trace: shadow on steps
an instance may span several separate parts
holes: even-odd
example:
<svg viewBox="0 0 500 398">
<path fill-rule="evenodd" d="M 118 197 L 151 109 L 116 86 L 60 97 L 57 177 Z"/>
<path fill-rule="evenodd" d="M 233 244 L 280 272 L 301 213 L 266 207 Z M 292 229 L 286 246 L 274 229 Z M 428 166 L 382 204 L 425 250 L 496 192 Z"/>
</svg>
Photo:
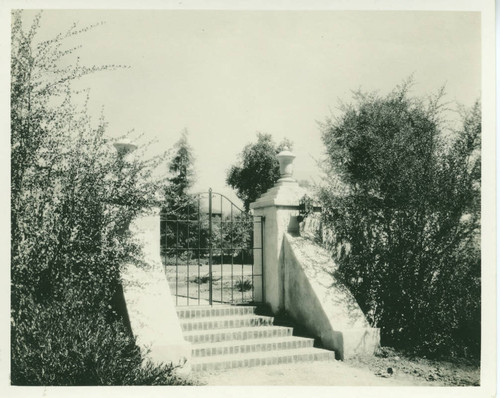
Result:
<svg viewBox="0 0 500 398">
<path fill-rule="evenodd" d="M 268 304 L 253 304 L 256 305 L 255 314 L 257 315 L 274 317 L 274 321 L 273 324 L 277 326 L 289 327 L 293 328 L 293 336 L 308 338 L 313 339 L 315 348 L 320 348 L 325 349 L 320 339 L 312 334 L 303 326 L 299 323 L 295 322 L 291 316 L 285 311 L 280 311 L 277 313 L 273 313 Z"/>
</svg>

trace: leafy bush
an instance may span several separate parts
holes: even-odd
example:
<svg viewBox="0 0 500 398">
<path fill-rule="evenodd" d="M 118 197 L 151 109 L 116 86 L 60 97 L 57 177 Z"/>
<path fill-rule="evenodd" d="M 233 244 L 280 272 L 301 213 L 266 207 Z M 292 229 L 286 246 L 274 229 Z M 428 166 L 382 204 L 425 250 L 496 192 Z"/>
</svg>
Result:
<svg viewBox="0 0 500 398">
<path fill-rule="evenodd" d="M 130 334 L 113 307 L 113 298 L 120 290 L 120 265 L 136 255 L 136 248 L 127 231 L 129 221 L 157 202 L 154 194 L 162 187 L 163 181 L 152 178 L 153 170 L 163 159 L 140 160 L 141 154 L 130 160 L 118 155 L 104 136 L 106 124 L 102 118 L 95 126 L 84 109 L 76 107 L 71 81 L 89 73 L 113 68 L 84 67 L 70 61 L 75 49 L 65 48 L 64 39 L 84 33 L 89 29 L 77 30 L 75 25 L 67 32 L 45 42 L 36 43 L 35 39 L 40 19 L 40 13 L 28 31 L 23 30 L 20 12 L 13 15 L 11 70 L 11 319 L 12 383 L 27 385 L 122 384 L 167 383 L 176 382 L 169 367 L 148 365 L 143 368 L 141 356 Z"/>
<path fill-rule="evenodd" d="M 172 365 L 154 365 L 143 357 L 122 321 L 116 314 L 112 314 L 107 308 L 98 308 L 90 313 L 89 308 L 93 304 L 84 301 L 89 298 L 75 292 L 74 298 L 70 294 L 64 300 L 41 304 L 33 302 L 27 308 L 27 317 L 21 324 L 13 326 L 12 336 L 14 341 L 12 353 L 12 383 L 16 385 L 158 385 L 183 384 L 183 380 L 175 376 Z"/>
<path fill-rule="evenodd" d="M 313 199 L 306 194 L 300 199 L 299 204 L 299 214 L 297 218 L 298 222 L 301 222 L 311 214 L 312 214 L 314 210 L 314 206 Z"/>
<path fill-rule="evenodd" d="M 409 85 L 405 84 L 384 97 L 373 94 L 358 93 L 355 104 L 345 106 L 341 116 L 323 124 L 323 138 L 328 154 L 328 179 L 320 194 L 323 210 L 323 224 L 330 232 L 325 243 L 332 251 L 339 267 L 335 277 L 350 288 L 373 325 L 381 328 L 383 344 L 436 356 L 445 355 L 468 355 L 478 357 L 480 352 L 481 261 L 480 256 L 480 151 L 481 115 L 479 102 L 464 115 L 462 126 L 447 138 L 439 96 L 428 104 L 408 96 Z"/>
<path fill-rule="evenodd" d="M 232 258 L 236 261 L 248 261 L 252 254 L 253 236 L 253 219 L 251 215 L 235 210 L 232 215 L 216 216 L 212 217 L 212 233 L 210 234 L 208 214 L 196 211 L 187 213 L 183 208 L 163 213 L 163 219 L 160 230 L 161 236 L 161 247 L 164 265 L 187 264 L 208 264 L 208 250 L 210 237 L 212 244 L 212 255 L 230 263 Z M 194 201 L 198 200 L 195 195 L 191 195 Z M 198 208 L 197 204 L 193 207 Z"/>
</svg>

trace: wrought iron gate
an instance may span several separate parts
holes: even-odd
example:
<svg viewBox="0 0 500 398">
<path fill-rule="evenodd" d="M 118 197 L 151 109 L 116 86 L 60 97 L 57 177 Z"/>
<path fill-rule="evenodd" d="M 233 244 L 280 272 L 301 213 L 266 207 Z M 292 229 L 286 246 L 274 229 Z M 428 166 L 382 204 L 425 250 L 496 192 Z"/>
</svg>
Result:
<svg viewBox="0 0 500 398">
<path fill-rule="evenodd" d="M 236 304 L 259 302 L 263 301 L 263 217 L 254 216 L 242 210 L 225 196 L 210 189 L 207 193 L 189 195 L 164 208 L 161 214 L 160 237 L 162 259 L 170 288 L 176 299 L 176 305 L 194 305 L 231 303 Z"/>
</svg>

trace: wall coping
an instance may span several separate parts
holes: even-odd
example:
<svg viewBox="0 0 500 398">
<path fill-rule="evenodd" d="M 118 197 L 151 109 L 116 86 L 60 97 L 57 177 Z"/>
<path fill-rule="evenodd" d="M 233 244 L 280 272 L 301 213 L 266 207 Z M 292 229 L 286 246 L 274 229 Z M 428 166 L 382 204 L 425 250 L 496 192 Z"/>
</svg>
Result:
<svg viewBox="0 0 500 398">
<path fill-rule="evenodd" d="M 298 207 L 299 201 L 306 193 L 305 189 L 299 186 L 297 182 L 292 180 L 293 181 L 279 181 L 270 189 L 267 192 L 254 202 L 250 204 L 250 209 L 257 209 L 275 206 L 283 206 L 288 208 L 293 207 Z"/>
</svg>

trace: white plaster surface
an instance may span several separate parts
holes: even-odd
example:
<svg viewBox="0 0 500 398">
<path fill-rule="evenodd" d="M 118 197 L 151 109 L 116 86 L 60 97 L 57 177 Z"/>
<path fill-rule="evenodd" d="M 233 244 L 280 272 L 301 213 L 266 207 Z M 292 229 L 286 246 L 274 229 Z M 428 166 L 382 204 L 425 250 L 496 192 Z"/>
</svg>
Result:
<svg viewBox="0 0 500 398">
<path fill-rule="evenodd" d="M 322 340 L 325 347 L 336 351 L 340 358 L 361 354 L 373 354 L 380 342 L 379 330 L 369 326 L 364 315 L 347 288 L 336 283 L 332 275 L 335 265 L 328 252 L 304 238 L 294 238 L 289 233 L 299 234 L 299 226 L 296 219 L 300 199 L 307 193 L 292 177 L 291 160 L 289 175 L 285 175 L 283 166 L 281 171 L 282 177 L 275 185 L 250 206 L 256 216 L 265 217 L 264 240 L 264 284 L 265 302 L 269 304 L 274 313 L 284 309 L 294 318 Z M 305 227 L 309 237 L 314 236 L 315 230 L 319 228 L 319 220 Z"/>
<path fill-rule="evenodd" d="M 372 355 L 378 347 L 380 340 L 379 329 L 371 328 L 354 298 L 347 288 L 335 280 L 332 274 L 335 268 L 335 264 L 327 251 L 315 244 L 311 240 L 286 234 L 283 243 L 283 259 L 285 271 L 285 308 L 291 315 L 320 337 L 325 347 L 337 351 L 341 358 L 357 355 Z"/>
<path fill-rule="evenodd" d="M 256 209 L 271 206 L 298 206 L 300 198 L 302 198 L 307 192 L 304 188 L 300 187 L 297 182 L 290 178 L 291 179 L 286 179 L 280 180 L 270 189 L 267 192 L 254 202 L 250 204 L 250 209 Z"/>
<path fill-rule="evenodd" d="M 132 329 L 139 347 L 147 353 L 147 357 L 158 363 L 170 363 L 184 366 L 178 369 L 179 373 L 188 373 L 191 354 L 191 344 L 184 340 L 172 295 L 163 270 L 160 257 L 159 236 L 160 217 L 158 213 L 151 216 L 145 216 L 134 221 L 130 228 L 135 237 L 142 243 L 144 255 L 144 264 L 126 264 L 122 272 L 123 289 L 128 313 Z"/>
<path fill-rule="evenodd" d="M 298 224 L 294 222 L 298 213 L 297 207 L 301 198 L 307 192 L 296 183 L 291 177 L 289 181 L 278 181 L 273 188 L 269 190 L 250 206 L 256 216 L 263 216 L 265 219 L 264 226 L 264 285 L 265 301 L 270 305 L 272 310 L 276 312 L 284 308 L 283 283 L 283 276 L 284 276 L 280 259 L 283 235 L 291 229 L 298 228 Z M 254 254 L 256 258 L 260 253 L 256 251 Z"/>
</svg>

